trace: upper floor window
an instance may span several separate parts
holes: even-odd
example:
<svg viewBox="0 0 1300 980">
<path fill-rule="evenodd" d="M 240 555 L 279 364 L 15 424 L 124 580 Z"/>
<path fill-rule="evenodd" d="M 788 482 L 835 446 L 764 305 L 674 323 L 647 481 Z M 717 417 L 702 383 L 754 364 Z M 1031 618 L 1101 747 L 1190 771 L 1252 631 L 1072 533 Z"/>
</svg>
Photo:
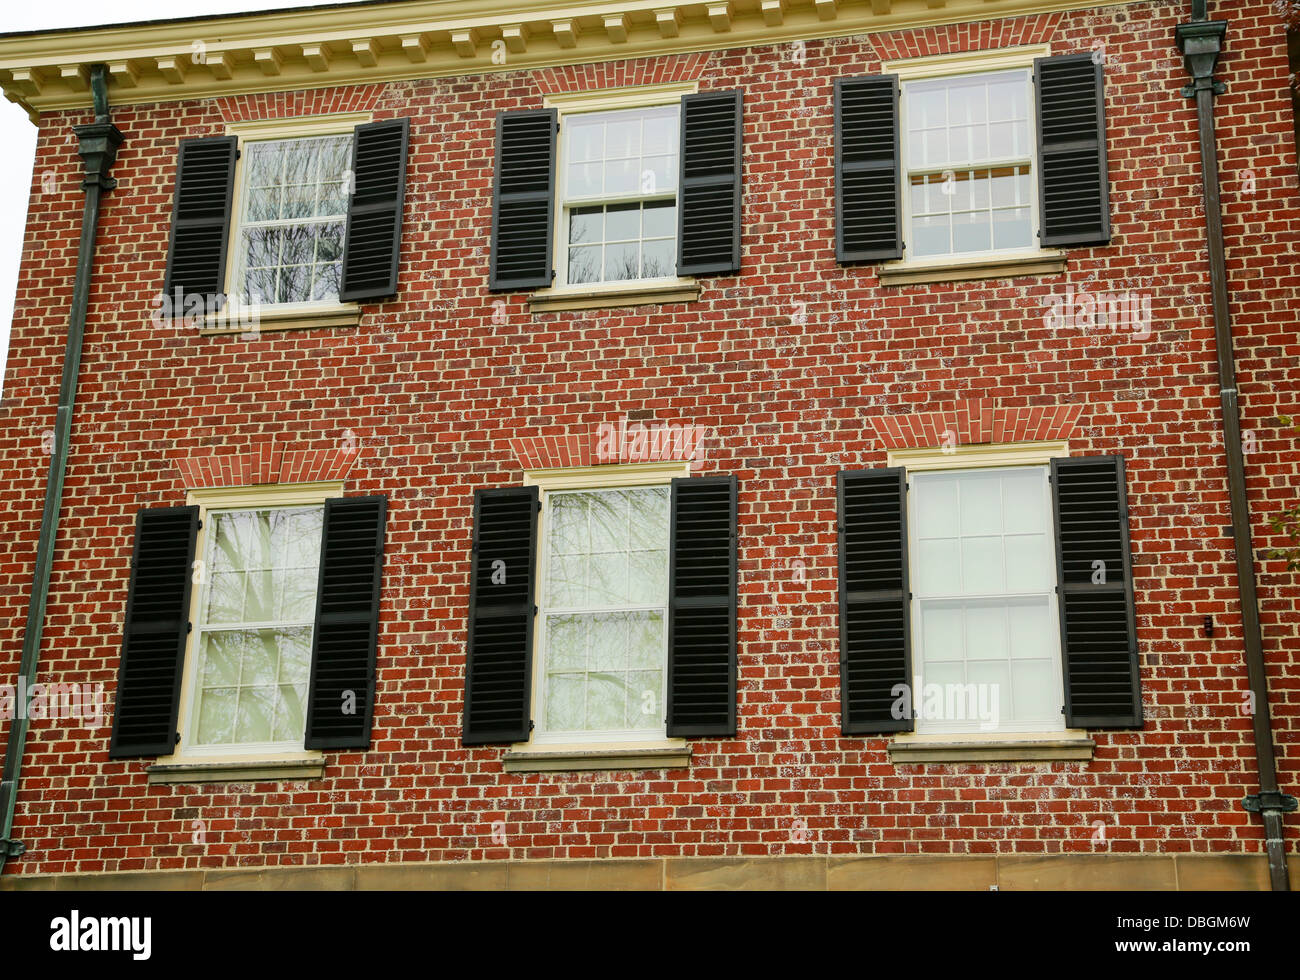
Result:
<svg viewBox="0 0 1300 980">
<path fill-rule="evenodd" d="M 904 82 L 902 103 L 904 171 L 904 205 L 908 215 L 905 237 L 908 256 L 917 258 L 1029 249 L 1035 246 L 1037 180 L 1031 115 L 1032 85 L 1028 68 Z"/>
<path fill-rule="evenodd" d="M 321 544 L 323 510 L 322 506 L 213 511 L 209 516 L 203 548 L 205 573 L 196 626 L 196 664 L 191 682 L 189 750 L 302 750 L 303 746 Z"/>
<path fill-rule="evenodd" d="M 669 105 L 566 115 L 562 127 L 561 236 L 565 252 L 559 265 L 564 283 L 573 285 L 676 277 L 679 106 Z"/>
<path fill-rule="evenodd" d="M 241 201 L 236 236 L 236 260 L 231 290 L 245 302 L 263 305 L 338 303 L 351 177 L 352 135 L 332 135 L 306 138 L 264 140 L 246 143 L 242 163 Z"/>
<path fill-rule="evenodd" d="M 669 487 L 654 486 L 548 492 L 544 498 L 545 551 L 540 626 L 543 669 L 538 740 L 569 742 L 664 737 L 668 579 Z"/>
<path fill-rule="evenodd" d="M 913 669 L 921 680 L 918 702 L 928 690 L 959 693 L 958 699 L 946 698 L 944 712 L 918 711 L 918 732 L 1009 731 L 1050 731 L 1063 729 L 1059 624 L 1056 608 L 1056 569 L 1048 469 L 1045 465 L 913 473 L 909 521 L 912 533 L 914 654 Z"/>
</svg>

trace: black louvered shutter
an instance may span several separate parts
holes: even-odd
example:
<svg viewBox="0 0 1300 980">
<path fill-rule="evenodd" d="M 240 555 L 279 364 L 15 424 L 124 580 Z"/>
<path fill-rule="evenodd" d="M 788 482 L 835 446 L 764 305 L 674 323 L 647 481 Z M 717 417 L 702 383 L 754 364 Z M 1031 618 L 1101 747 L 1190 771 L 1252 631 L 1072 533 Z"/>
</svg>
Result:
<svg viewBox="0 0 1300 980">
<path fill-rule="evenodd" d="M 743 124 L 743 99 L 741 90 L 688 94 L 681 98 L 680 141 L 680 182 L 678 217 L 678 274 L 682 276 L 738 273 L 741 263 L 741 223 Z"/>
<path fill-rule="evenodd" d="M 359 125 L 355 128 L 351 168 L 353 181 L 346 226 L 340 295 L 342 301 L 379 300 L 396 294 L 402 226 L 409 132 L 409 120 L 402 118 Z"/>
<path fill-rule="evenodd" d="M 173 302 L 179 291 L 182 304 L 187 304 L 192 296 L 207 297 L 209 313 L 216 308 L 217 298 L 224 296 L 226 264 L 231 221 L 231 207 L 238 139 L 232 136 L 184 140 L 180 141 L 165 285 L 165 293 Z M 173 309 L 172 316 L 183 316 L 184 309 Z"/>
<path fill-rule="evenodd" d="M 1111 238 L 1103 68 L 1089 53 L 1036 59 L 1034 72 L 1037 108 L 1041 218 L 1040 240 L 1043 247 L 1108 244 Z"/>
<path fill-rule="evenodd" d="M 671 737 L 733 737 L 736 733 L 737 666 L 736 657 L 737 552 L 736 532 L 737 484 L 734 476 L 682 478 L 672 480 L 670 518 L 667 734 Z"/>
<path fill-rule="evenodd" d="M 904 468 L 882 468 L 870 470 L 839 472 L 837 492 L 838 520 L 841 697 L 843 735 L 856 735 L 908 731 L 913 729 L 913 701 L 911 695 L 911 638 L 906 515 L 906 476 Z"/>
<path fill-rule="evenodd" d="M 305 746 L 310 749 L 365 749 L 369 748 L 375 695 L 375 668 L 387 505 L 385 496 L 331 498 L 325 502 L 308 699 Z"/>
<path fill-rule="evenodd" d="M 841 263 L 888 260 L 902 258 L 899 99 L 899 81 L 895 75 L 836 78 L 834 90 L 836 258 Z"/>
<path fill-rule="evenodd" d="M 1124 460 L 1119 456 L 1087 456 L 1052 460 L 1052 477 L 1057 543 L 1057 563 L 1067 726 L 1075 728 L 1141 728 L 1143 723 L 1134 606 Z"/>
<path fill-rule="evenodd" d="M 497 118 L 494 198 L 492 218 L 489 288 L 495 292 L 549 287 L 553 279 L 553 241 L 557 115 L 556 110 L 524 110 L 499 113 Z"/>
<path fill-rule="evenodd" d="M 464 717 L 462 739 L 464 745 L 500 744 L 528 740 L 531 724 L 532 652 L 535 612 L 536 543 L 539 496 L 537 487 L 479 489 L 475 494 Z"/>
<path fill-rule="evenodd" d="M 177 741 L 177 716 L 185 650 L 188 633 L 192 572 L 197 534 L 200 524 L 198 507 L 148 508 L 138 512 L 109 755 L 112 759 L 171 754 Z"/>
</svg>

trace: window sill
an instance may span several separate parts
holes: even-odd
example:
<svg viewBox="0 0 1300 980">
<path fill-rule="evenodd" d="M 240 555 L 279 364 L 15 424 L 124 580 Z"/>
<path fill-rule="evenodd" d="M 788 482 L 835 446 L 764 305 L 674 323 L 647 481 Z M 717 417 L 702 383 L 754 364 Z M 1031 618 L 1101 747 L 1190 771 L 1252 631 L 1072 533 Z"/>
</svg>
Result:
<svg viewBox="0 0 1300 980">
<path fill-rule="evenodd" d="M 898 286 L 919 284 L 1060 274 L 1066 270 L 1067 254 L 1056 249 L 992 256 L 979 256 L 961 259 L 923 260 L 907 260 L 881 265 L 878 271 L 881 286 Z"/>
<path fill-rule="evenodd" d="M 933 763 L 1074 761 L 1091 761 L 1096 742 L 1083 731 L 1063 731 L 1048 733 L 1000 733 L 996 735 L 954 734 L 922 735 L 911 734 L 897 736 L 887 745 L 889 761 L 894 764 Z"/>
<path fill-rule="evenodd" d="M 337 306 L 300 306 L 260 311 L 253 322 L 247 323 L 235 319 L 234 326 L 226 326 L 229 320 L 219 315 L 210 315 L 204 320 L 199 332 L 201 336 L 232 335 L 255 337 L 262 332 L 308 329 L 353 327 L 358 325 L 361 317 L 361 307 L 354 304 L 344 304 Z"/>
<path fill-rule="evenodd" d="M 667 740 L 662 742 L 644 743 L 610 744 L 598 747 L 590 746 L 540 746 L 530 743 L 509 748 L 503 757 L 505 772 L 563 772 L 601 770 L 651 769 L 681 769 L 690 767 L 691 747 L 687 742 L 679 740 Z"/>
<path fill-rule="evenodd" d="M 314 758 L 257 761 L 253 760 L 169 763 L 157 763 L 146 768 L 149 785 L 187 784 L 209 782 L 258 782 L 313 779 L 323 777 L 326 758 L 321 756 Z"/>
<path fill-rule="evenodd" d="M 536 313 L 597 308 L 609 308 L 696 301 L 701 291 L 699 284 L 692 279 L 677 279 L 652 284 L 606 285 L 587 287 L 575 287 L 567 286 L 538 290 L 532 293 L 529 298 L 530 312 Z"/>
</svg>

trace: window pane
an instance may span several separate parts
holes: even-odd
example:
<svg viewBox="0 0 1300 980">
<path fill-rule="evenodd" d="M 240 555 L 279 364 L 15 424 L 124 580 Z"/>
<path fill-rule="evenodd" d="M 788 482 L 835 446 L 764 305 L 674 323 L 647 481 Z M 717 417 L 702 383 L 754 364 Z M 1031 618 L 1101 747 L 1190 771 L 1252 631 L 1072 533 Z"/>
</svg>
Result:
<svg viewBox="0 0 1300 980">
<path fill-rule="evenodd" d="M 276 688 L 271 687 L 240 688 L 234 742 L 242 743 L 270 742 L 271 738 L 276 694 Z"/>
<path fill-rule="evenodd" d="M 628 653 L 629 623 L 627 614 L 609 614 L 592 616 L 590 623 L 590 647 L 587 669 L 594 671 L 622 671 L 628 667 Z"/>
<path fill-rule="evenodd" d="M 631 280 L 640 278 L 639 256 L 639 247 L 636 243 L 610 245 L 606 246 L 604 258 L 605 265 L 604 276 L 605 281 L 612 281 Z"/>
<path fill-rule="evenodd" d="M 626 674 L 598 673 L 589 675 L 587 698 L 587 729 L 595 731 L 609 731 L 623 729 L 625 724 L 627 691 L 626 686 Z"/>
<path fill-rule="evenodd" d="M 919 256 L 945 254 L 951 252 L 951 234 L 950 219 L 946 216 L 920 218 L 914 222 L 914 238 L 915 242 L 913 253 Z"/>
<path fill-rule="evenodd" d="M 547 704 L 546 709 L 547 728 L 554 731 L 573 731 L 582 730 L 585 726 L 585 683 L 582 675 L 557 674 L 549 677 L 546 687 Z"/>
<path fill-rule="evenodd" d="M 548 670 L 558 671 L 586 669 L 586 618 L 575 615 L 558 615 L 547 618 L 548 629 L 546 643 Z"/>
<path fill-rule="evenodd" d="M 603 240 L 602 224 L 603 220 L 603 209 L 597 206 L 572 209 L 570 213 L 570 231 L 569 240 L 570 244 L 597 243 Z"/>
<path fill-rule="evenodd" d="M 598 163 L 590 164 L 576 164 L 568 167 L 568 177 L 567 196 L 571 198 L 598 196 L 602 191 L 602 165 Z"/>
<path fill-rule="evenodd" d="M 610 206 L 606 211 L 605 222 L 605 238 L 606 242 L 634 241 L 640 238 L 641 213 L 640 205 L 635 204 Z"/>
<path fill-rule="evenodd" d="M 205 687 L 226 687 L 238 684 L 242 654 L 243 633 L 239 631 L 218 631 L 205 634 L 201 646 L 202 669 L 201 674 L 201 684 Z"/>
<path fill-rule="evenodd" d="M 601 280 L 601 263 L 602 249 L 600 245 L 571 248 L 569 254 L 569 263 L 567 277 L 568 283 L 575 284 L 597 282 Z"/>
<path fill-rule="evenodd" d="M 203 691 L 200 699 L 197 738 L 198 744 L 222 744 L 230 741 L 234 724 L 238 692 L 238 688 L 223 688 Z"/>
<path fill-rule="evenodd" d="M 676 275 L 675 248 L 675 240 L 659 240 L 644 243 L 642 247 L 642 276 L 647 279 L 669 277 Z"/>
<path fill-rule="evenodd" d="M 677 216 L 675 202 L 656 202 L 644 205 L 643 220 L 643 234 L 645 238 L 670 237 L 675 237 L 677 233 Z"/>
<path fill-rule="evenodd" d="M 605 184 L 603 193 L 608 196 L 616 196 L 633 195 L 639 193 L 640 176 L 639 160 L 616 160 L 607 162 L 604 176 Z"/>
<path fill-rule="evenodd" d="M 1022 208 L 1014 210 L 993 212 L 993 240 L 995 248 L 1002 249 L 1031 247 L 1032 239 L 1029 208 Z"/>
<path fill-rule="evenodd" d="M 632 730 L 655 727 L 663 716 L 663 710 L 659 703 L 663 684 L 662 671 L 633 671 L 627 675 L 626 729 Z"/>
</svg>

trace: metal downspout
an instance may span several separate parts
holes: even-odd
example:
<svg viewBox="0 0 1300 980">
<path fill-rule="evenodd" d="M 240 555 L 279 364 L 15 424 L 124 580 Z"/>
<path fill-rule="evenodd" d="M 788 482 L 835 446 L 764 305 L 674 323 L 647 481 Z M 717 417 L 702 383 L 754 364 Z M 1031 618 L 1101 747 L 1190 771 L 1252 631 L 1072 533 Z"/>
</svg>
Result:
<svg viewBox="0 0 1300 980">
<path fill-rule="evenodd" d="M 84 335 L 89 292 L 94 265 L 96 236 L 102 192 L 117 186 L 109 172 L 124 135 L 110 123 L 105 65 L 92 67 L 91 82 L 95 116 L 92 123 L 73 127 L 79 142 L 78 151 L 83 160 L 85 197 L 72 299 L 42 519 L 18 675 L 28 691 L 36 678 L 60 513 Z M 22 855 L 26 845 L 11 838 L 21 765 L 28 729 L 26 698 L 15 698 L 15 712 L 9 728 L 0 791 L 0 874 L 7 859 Z"/>
<path fill-rule="evenodd" d="M 1230 314 L 1213 99 L 1226 88 L 1213 77 L 1227 28 L 1226 21 L 1208 21 L 1205 0 L 1193 0 L 1192 22 L 1177 25 L 1176 40 L 1194 84 L 1183 89 L 1184 96 L 1196 99 L 1208 252 L 1210 269 L 1223 435 L 1226 457 L 1237 577 L 1242 615 L 1246 665 L 1253 704 L 1252 721 L 1260 792 L 1241 801 L 1244 809 L 1260 813 L 1264 826 L 1271 886 L 1274 891 L 1290 891 L 1282 813 L 1297 809 L 1295 798 L 1279 792 L 1256 586 L 1249 506 L 1246 488 Z"/>
</svg>

